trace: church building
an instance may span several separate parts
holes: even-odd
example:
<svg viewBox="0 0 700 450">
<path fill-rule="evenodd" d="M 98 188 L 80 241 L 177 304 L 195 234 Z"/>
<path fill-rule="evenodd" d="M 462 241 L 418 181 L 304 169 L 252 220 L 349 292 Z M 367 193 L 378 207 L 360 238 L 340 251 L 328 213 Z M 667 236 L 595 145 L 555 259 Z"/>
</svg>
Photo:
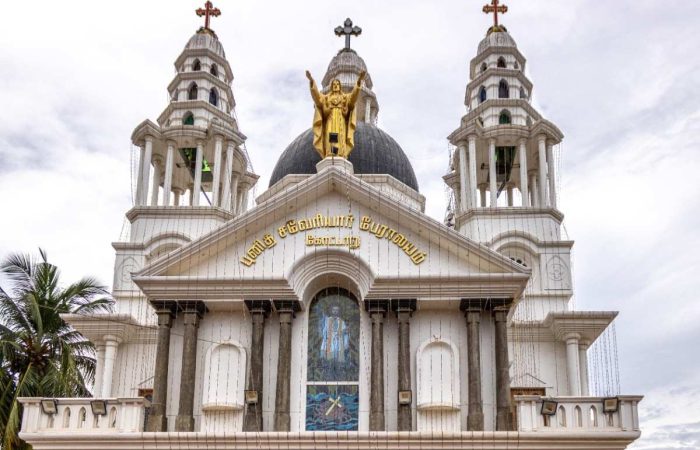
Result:
<svg viewBox="0 0 700 450">
<path fill-rule="evenodd" d="M 187 42 L 174 64 L 176 73 L 167 88 L 170 100 L 155 122 L 147 119 L 136 126 L 130 140 L 140 151 L 134 205 L 127 213 L 129 235 L 113 244 L 116 255 L 113 289 L 116 309 L 110 314 L 64 316 L 65 320 L 97 346 L 97 365 L 93 398 L 24 398 L 21 437 L 36 449 L 431 449 L 624 449 L 640 436 L 638 407 L 642 398 L 594 386 L 590 348 L 609 332 L 617 311 L 576 311 L 572 304 L 571 242 L 562 231 L 564 215 L 558 208 L 557 159 L 564 134 L 532 105 L 533 84 L 525 72 L 527 61 L 499 18 L 508 8 L 494 0 L 483 8 L 494 19 L 469 65 L 464 116 L 454 118 L 448 174 L 443 177 L 452 198 L 443 223 L 425 215 L 425 202 L 410 160 L 397 141 L 378 126 L 380 103 L 367 62 L 349 45 L 363 31 L 348 18 L 334 32 L 346 42 L 332 59 L 318 86 L 308 72 L 309 88 L 309 127 L 283 149 L 266 188 L 259 186 L 246 146 L 245 125 L 237 121 L 232 69 L 210 21 L 221 13 L 209 0 L 197 12 L 206 22 Z"/>
</svg>

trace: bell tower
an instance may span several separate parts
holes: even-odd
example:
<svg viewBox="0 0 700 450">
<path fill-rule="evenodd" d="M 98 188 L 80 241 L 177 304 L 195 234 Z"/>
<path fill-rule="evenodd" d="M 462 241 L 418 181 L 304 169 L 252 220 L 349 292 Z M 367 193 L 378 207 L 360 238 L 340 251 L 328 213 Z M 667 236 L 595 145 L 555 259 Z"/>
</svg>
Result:
<svg viewBox="0 0 700 450">
<path fill-rule="evenodd" d="M 451 189 L 454 201 L 448 214 L 448 223 L 462 234 L 508 256 L 532 270 L 531 286 L 525 297 L 553 300 L 546 303 L 554 310 L 566 308 L 572 293 L 570 266 L 570 252 L 573 242 L 563 239 L 561 229 L 563 217 L 557 206 L 557 194 L 555 148 L 563 139 L 562 132 L 534 108 L 531 102 L 533 85 L 525 73 L 526 59 L 518 49 L 515 40 L 497 18 L 509 9 L 496 0 L 484 7 L 484 13 L 494 14 L 494 23 L 478 46 L 477 55 L 471 60 L 464 102 L 468 112 L 461 120 L 459 127 L 447 138 L 455 148 L 450 161 L 451 171 L 443 178 Z"/>
<path fill-rule="evenodd" d="M 204 17 L 204 25 L 191 37 L 174 63 L 176 73 L 167 88 L 170 101 L 155 123 L 147 119 L 137 126 L 131 136 L 132 143 L 140 148 L 136 178 L 136 189 L 133 208 L 126 214 L 130 225 L 128 241 L 113 243 L 116 250 L 115 293 L 126 292 L 133 297 L 138 291 L 131 279 L 131 275 L 158 258 L 216 228 L 247 211 L 252 189 L 259 178 L 253 171 L 245 146 L 246 136 L 240 131 L 235 112 L 235 101 L 232 86 L 234 77 L 222 45 L 210 24 L 211 19 L 220 15 L 221 11 L 208 0 L 203 8 L 196 10 L 196 15 Z"/>
</svg>

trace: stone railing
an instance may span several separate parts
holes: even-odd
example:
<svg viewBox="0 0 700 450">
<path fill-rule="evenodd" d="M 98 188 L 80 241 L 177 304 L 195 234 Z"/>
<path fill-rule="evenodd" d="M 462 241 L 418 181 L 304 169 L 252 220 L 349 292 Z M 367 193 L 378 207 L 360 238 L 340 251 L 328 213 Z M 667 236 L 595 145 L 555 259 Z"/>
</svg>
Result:
<svg viewBox="0 0 700 450">
<path fill-rule="evenodd" d="M 517 415 L 518 431 L 525 432 L 570 431 L 585 432 L 639 432 L 638 403 L 642 400 L 643 396 L 617 396 L 619 406 L 616 412 L 605 413 L 603 406 L 603 397 L 562 397 L 516 396 L 515 400 Z M 556 415 L 546 416 L 541 413 L 544 400 L 557 402 Z"/>
<path fill-rule="evenodd" d="M 76 433 L 85 432 L 126 433 L 143 431 L 145 407 L 143 398 L 116 398 L 106 399 L 84 398 L 62 398 L 54 399 L 56 403 L 56 414 L 46 414 L 41 404 L 42 398 L 19 398 L 23 406 L 22 433 L 31 433 L 47 432 L 56 433 Z M 104 401 L 106 406 L 104 415 L 94 415 L 90 402 L 95 400 Z"/>
</svg>

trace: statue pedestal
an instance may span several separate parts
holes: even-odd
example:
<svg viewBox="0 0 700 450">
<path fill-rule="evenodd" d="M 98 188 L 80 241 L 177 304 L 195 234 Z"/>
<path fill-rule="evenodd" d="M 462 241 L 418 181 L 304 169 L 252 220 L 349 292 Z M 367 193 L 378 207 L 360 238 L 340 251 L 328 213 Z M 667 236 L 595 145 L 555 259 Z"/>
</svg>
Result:
<svg viewBox="0 0 700 450">
<path fill-rule="evenodd" d="M 349 174 L 354 175 L 354 171 L 353 164 L 348 160 L 344 158 L 338 157 L 327 157 L 322 160 L 316 165 L 317 173 L 319 173 L 326 169 L 330 167 L 335 167 Z"/>
</svg>

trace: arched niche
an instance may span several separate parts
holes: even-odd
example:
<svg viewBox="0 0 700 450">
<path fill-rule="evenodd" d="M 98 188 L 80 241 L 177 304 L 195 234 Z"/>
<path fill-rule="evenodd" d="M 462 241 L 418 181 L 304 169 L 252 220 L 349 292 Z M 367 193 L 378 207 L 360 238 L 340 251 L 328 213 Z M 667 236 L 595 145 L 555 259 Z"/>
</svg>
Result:
<svg viewBox="0 0 700 450">
<path fill-rule="evenodd" d="M 244 396 L 247 365 L 247 354 L 245 348 L 235 341 L 226 341 L 211 346 L 206 355 L 205 362 L 202 405 L 203 425 L 203 431 L 210 432 L 226 432 L 241 431 L 244 402 Z"/>
<path fill-rule="evenodd" d="M 418 425 L 418 431 L 444 432 L 453 431 L 459 431 L 460 395 L 459 353 L 455 344 L 448 340 L 435 337 L 429 341 L 422 344 L 417 351 L 416 360 Z"/>
</svg>

